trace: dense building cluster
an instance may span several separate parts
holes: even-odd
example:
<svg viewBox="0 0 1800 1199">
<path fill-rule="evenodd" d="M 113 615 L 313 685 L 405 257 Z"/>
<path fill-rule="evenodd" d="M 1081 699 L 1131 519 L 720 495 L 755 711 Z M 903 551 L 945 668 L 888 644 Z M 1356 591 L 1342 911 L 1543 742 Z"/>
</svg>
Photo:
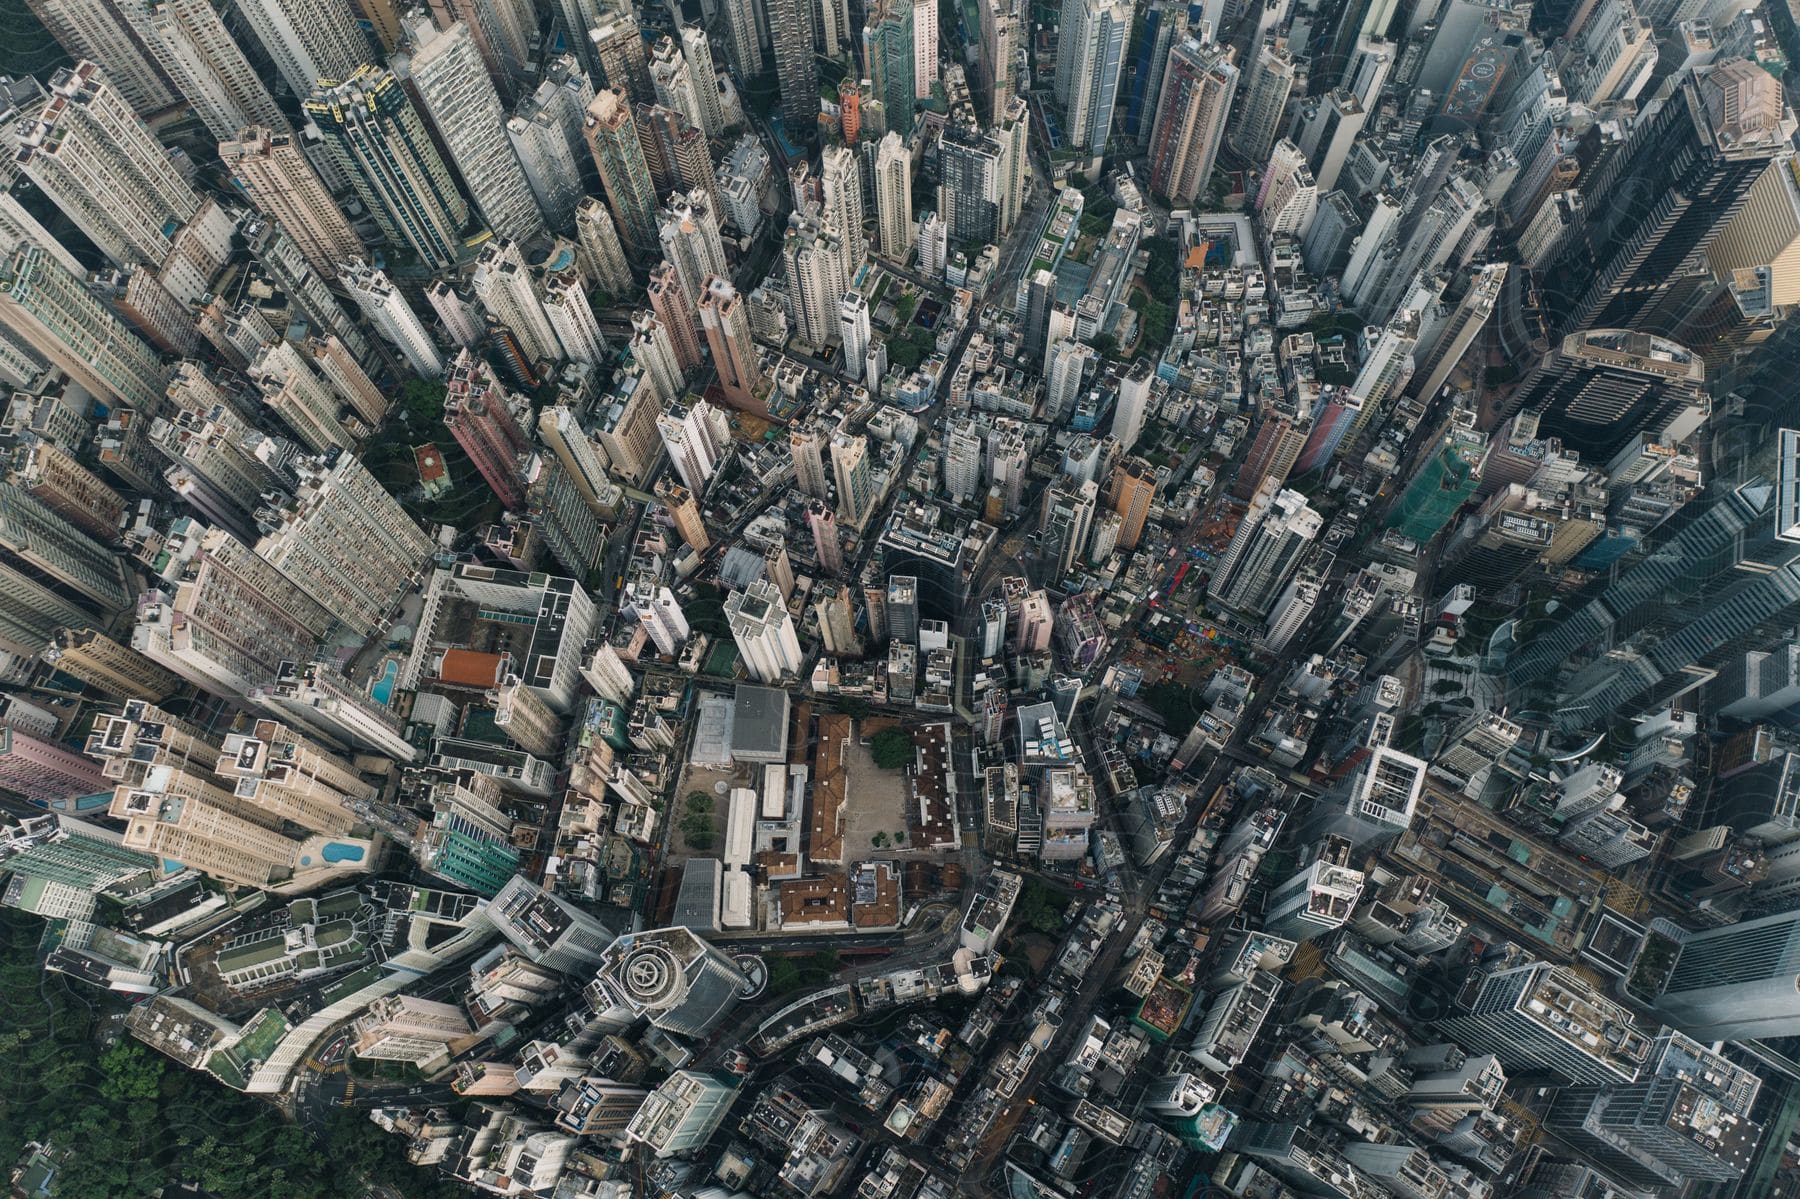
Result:
<svg viewBox="0 0 1800 1199">
<path fill-rule="evenodd" d="M 1800 438 L 1791 311 L 1800 300 L 1800 171 L 1783 79 L 1800 34 L 1787 5 L 1479 0 L 1263 3 L 737 0 L 637 8 L 580 1 L 26 0 L 65 58 L 0 86 L 0 905 L 41 921 L 40 964 L 112 1007 L 111 1031 L 315 1130 L 339 1107 L 367 1114 L 417 1164 L 474 1193 L 554 1199 L 950 1199 L 951 1195 L 1398 1199 L 1762 1199 L 1800 1186 Z M 74 1133 L 28 1147 L 14 1191 L 51 1197 Z"/>
</svg>

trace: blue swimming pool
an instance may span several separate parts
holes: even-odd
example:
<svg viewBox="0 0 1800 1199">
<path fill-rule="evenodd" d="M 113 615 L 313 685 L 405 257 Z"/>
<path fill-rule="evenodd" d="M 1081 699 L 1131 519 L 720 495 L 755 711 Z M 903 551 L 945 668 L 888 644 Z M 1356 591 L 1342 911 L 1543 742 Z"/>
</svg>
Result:
<svg viewBox="0 0 1800 1199">
<path fill-rule="evenodd" d="M 397 660 L 390 658 L 384 662 L 382 676 L 371 686 L 371 695 L 380 703 L 385 706 L 390 704 L 397 676 L 399 665 Z"/>
<path fill-rule="evenodd" d="M 363 846 L 334 842 L 329 842 L 321 849 L 321 856 L 325 862 L 330 863 L 361 861 L 365 852 Z"/>
</svg>

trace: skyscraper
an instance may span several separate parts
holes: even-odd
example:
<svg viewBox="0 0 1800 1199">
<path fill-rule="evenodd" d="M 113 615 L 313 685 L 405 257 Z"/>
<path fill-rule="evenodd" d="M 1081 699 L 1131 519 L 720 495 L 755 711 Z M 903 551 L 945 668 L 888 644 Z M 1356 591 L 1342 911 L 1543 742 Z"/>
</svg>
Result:
<svg viewBox="0 0 1800 1199">
<path fill-rule="evenodd" d="M 945 494 L 958 505 L 971 503 L 982 485 L 985 445 L 984 428 L 972 420 L 951 420 L 942 457 L 942 487 Z"/>
<path fill-rule="evenodd" d="M 1052 485 L 1044 496 L 1040 532 L 1055 579 L 1065 579 L 1085 557 L 1090 540 L 1098 497 L 1098 486 L 1092 481 L 1064 480 Z M 1124 502 L 1129 507 L 1136 495 L 1126 497 Z"/>
<path fill-rule="evenodd" d="M 39 118 L 22 136 L 16 159 L 22 173 L 57 205 L 97 247 L 120 266 L 143 262 L 159 266 L 171 250 L 173 233 L 200 209 L 200 199 L 134 109 L 93 62 L 82 62 L 72 69 L 59 70 L 51 79 L 51 98 Z"/>
<path fill-rule="evenodd" d="M 855 618 L 848 588 L 832 581 L 822 581 L 815 586 L 813 606 L 819 629 L 824 654 L 842 657 L 859 658 L 863 652 L 861 641 L 855 630 Z"/>
<path fill-rule="evenodd" d="M 1466 275 L 1461 295 L 1456 298 L 1450 315 L 1428 347 L 1420 347 L 1417 367 L 1407 386 L 1407 394 L 1428 400 L 1436 396 L 1482 330 L 1498 302 L 1510 268 L 1505 262 L 1482 265 Z"/>
<path fill-rule="evenodd" d="M 1117 400 L 1110 431 L 1121 451 L 1129 451 L 1137 444 L 1151 403 L 1151 384 L 1155 371 L 1149 363 L 1141 361 L 1134 364 L 1120 380 Z"/>
<path fill-rule="evenodd" d="M 585 36 L 591 47 L 592 60 L 598 68 L 596 80 L 602 87 L 623 90 L 634 102 L 648 104 L 654 102 L 655 94 L 649 70 L 648 55 L 640 25 L 634 10 L 627 7 L 606 11 L 591 24 Z"/>
<path fill-rule="evenodd" d="M 934 3 L 915 3 L 913 15 L 914 61 L 913 73 L 915 99 L 928 99 L 932 93 L 932 86 L 939 78 L 939 43 L 938 10 Z"/>
<path fill-rule="evenodd" d="M 752 411 L 763 411 L 768 384 L 758 351 L 753 341 L 742 298 L 724 275 L 711 275 L 705 280 L 700 301 L 700 316 L 713 362 L 719 374 L 719 384 L 728 403 L 737 408 Z"/>
<path fill-rule="evenodd" d="M 1232 495 L 1247 502 L 1265 481 L 1272 478 L 1279 483 L 1287 479 L 1311 429 L 1311 413 L 1304 396 L 1290 394 L 1270 401 L 1264 405 L 1256 435 L 1233 480 Z"/>
<path fill-rule="evenodd" d="M 698 331 L 698 315 L 683 289 L 672 264 L 664 261 L 651 271 L 647 292 L 651 308 L 668 337 L 684 376 L 698 368 L 702 361 Z"/>
<path fill-rule="evenodd" d="M 0 453 L 0 468 L 12 482 L 60 517 L 106 543 L 119 535 L 126 506 L 125 499 L 57 443 L 26 432 Z"/>
<path fill-rule="evenodd" d="M 809 503 L 807 509 L 807 519 L 814 539 L 815 556 L 821 571 L 832 577 L 840 577 L 843 572 L 842 550 L 837 534 L 835 513 L 826 505 L 816 500 Z"/>
<path fill-rule="evenodd" d="M 1309 545 L 1323 530 L 1323 520 L 1300 493 L 1281 489 L 1277 481 L 1267 479 L 1258 491 L 1212 577 L 1208 593 L 1216 602 L 1262 617 L 1297 568 Z"/>
<path fill-rule="evenodd" d="M 261 802 L 240 796 L 236 778 L 218 774 L 221 746 L 203 731 L 140 701 L 130 701 L 121 714 L 102 718 L 87 741 L 87 754 L 100 760 L 107 778 L 116 784 L 108 814 L 125 823 L 124 845 L 186 866 L 226 883 L 259 887 L 316 885 L 320 876 L 368 871 L 373 865 L 369 844 L 331 833 L 361 853 L 323 858 L 324 838 L 287 833 L 301 813 L 270 793 Z"/>
<path fill-rule="evenodd" d="M 717 179 L 707 139 L 699 128 L 690 124 L 680 113 L 659 105 L 637 104 L 633 110 L 642 149 L 656 194 L 661 195 L 678 190 L 716 196 Z"/>
<path fill-rule="evenodd" d="M 1587 224 L 1563 291 L 1581 298 L 1562 312 L 1563 331 L 1587 328 L 1641 328 L 1670 283 L 1743 204 L 1752 184 L 1776 157 L 1786 152 L 1795 125 L 1778 79 L 1748 60 L 1732 57 L 1683 76 L 1672 95 L 1647 110 L 1632 127 L 1624 145 L 1581 181 Z"/>
<path fill-rule="evenodd" d="M 30 578 L 56 583 L 79 595 L 110 616 L 131 603 L 120 559 L 113 551 L 13 483 L 0 481 L 0 563 Z"/>
<path fill-rule="evenodd" d="M 367 636 L 384 627 L 395 605 L 424 565 L 433 543 L 408 514 L 369 473 L 353 453 L 335 450 L 294 464 L 300 481 L 293 500 L 258 513 L 266 533 L 255 546 L 255 553 L 286 575 L 348 626 Z"/>
<path fill-rule="evenodd" d="M 245 213 L 238 221 L 235 236 L 247 249 L 268 282 L 286 294 L 290 306 L 320 333 L 328 332 L 338 338 L 358 359 L 366 359 L 372 352 L 364 331 L 318 274 L 312 270 L 294 239 L 279 224 Z"/>
<path fill-rule="evenodd" d="M 710 480 L 727 455 L 731 445 L 729 424 L 723 413 L 700 399 L 690 406 L 674 405 L 657 418 L 658 429 L 676 472 L 694 495 L 704 495 Z"/>
<path fill-rule="evenodd" d="M 137 651 L 108 637 L 91 626 L 60 628 L 43 652 L 43 659 L 62 673 L 79 680 L 103 694 L 121 699 L 136 699 L 156 702 L 174 693 L 182 683 L 180 678 Z"/>
<path fill-rule="evenodd" d="M 820 21 L 816 29 L 818 37 L 818 53 L 830 57 L 841 57 L 850 47 L 850 20 L 847 0 L 820 0 L 814 9 Z"/>
<path fill-rule="evenodd" d="M 725 614 L 744 665 L 752 678 L 761 683 L 777 683 L 784 677 L 798 675 L 803 658 L 793 622 L 779 591 L 767 578 L 754 580 L 746 589 L 732 593 L 725 603 Z"/>
<path fill-rule="evenodd" d="M 563 356 L 562 348 L 535 287 L 530 272 L 516 243 L 506 240 L 495 240 L 482 247 L 471 282 L 473 290 L 491 317 L 514 336 L 527 356 L 534 360 L 555 361 Z"/>
<path fill-rule="evenodd" d="M 1075 403 L 1081 392 L 1087 367 L 1096 357 L 1092 349 L 1069 338 L 1062 338 L 1048 345 L 1046 356 L 1046 414 L 1054 419 L 1062 419 L 1073 412 Z"/>
<path fill-rule="evenodd" d="M 822 422 L 806 422 L 790 426 L 788 433 L 790 449 L 795 468 L 796 486 L 803 492 L 818 499 L 826 499 L 829 495 L 825 465 L 826 456 L 831 434 L 830 428 Z"/>
<path fill-rule="evenodd" d="M 1365 327 L 1363 338 L 1363 360 L 1348 390 L 1357 402 L 1357 411 L 1340 443 L 1340 450 L 1346 452 L 1354 446 L 1357 438 L 1391 396 L 1396 395 L 1410 377 L 1413 365 L 1411 351 L 1417 340 L 1419 315 L 1416 311 L 1404 310 L 1379 329 Z"/>
<path fill-rule="evenodd" d="M 1369 115 L 1355 95 L 1341 89 L 1336 89 L 1324 96 L 1313 98 L 1302 112 L 1296 143 L 1307 157 L 1321 191 L 1328 192 L 1335 188 L 1346 159 Z"/>
<path fill-rule="evenodd" d="M 710 137 L 719 135 L 721 129 L 707 124 L 707 114 L 703 113 L 692 69 L 673 38 L 664 35 L 656 41 L 652 49 L 649 67 L 654 94 L 658 104 L 677 112 L 690 124 L 703 130 Z"/>
<path fill-rule="evenodd" d="M 849 379 L 860 380 L 865 375 L 871 333 L 867 298 L 857 291 L 849 290 L 842 297 L 839 310 L 840 336 L 842 347 L 842 371 Z"/>
<path fill-rule="evenodd" d="M 668 587 L 658 587 L 646 598 L 636 600 L 638 618 L 660 654 L 667 656 L 676 656 L 690 635 L 690 627 L 677 599 Z"/>
<path fill-rule="evenodd" d="M 167 0 L 149 10 L 148 28 L 154 54 L 159 57 L 167 73 L 215 138 L 226 140 L 247 124 L 265 125 L 286 132 L 287 122 L 261 78 L 256 74 L 210 0 Z"/>
<path fill-rule="evenodd" d="M 942 180 L 938 194 L 938 211 L 950 240 L 980 244 L 996 241 L 1006 233 L 1017 214 L 1022 177 L 1023 99 L 1016 97 L 1005 121 L 992 130 L 983 130 L 975 120 L 973 110 L 965 106 L 953 113 L 940 138 L 940 173 Z"/>
<path fill-rule="evenodd" d="M 671 927 L 624 934 L 605 950 L 588 993 L 592 1007 L 603 1007 L 599 995 L 637 1016 L 646 1017 L 653 1026 L 696 1039 L 716 1028 L 736 1005 L 747 980 L 730 958 L 686 927 Z"/>
<path fill-rule="evenodd" d="M 835 340 L 838 332 L 837 315 L 838 302 L 849 286 L 850 276 L 843 239 L 835 229 L 809 221 L 796 214 L 791 218 L 784 250 L 788 288 L 788 302 L 796 337 L 802 342 L 814 347 L 825 347 Z"/>
<path fill-rule="evenodd" d="M 712 275 L 728 276 L 729 272 L 716 216 L 712 210 L 710 198 L 703 190 L 687 194 L 672 193 L 662 214 L 659 236 L 665 260 L 671 264 L 689 302 L 698 306 L 705 281 Z"/>
<path fill-rule="evenodd" d="M 310 661 L 322 637 L 333 625 L 333 615 L 280 571 L 223 529 L 211 529 L 183 516 L 172 522 L 164 545 L 171 558 L 163 576 L 176 587 L 172 599 L 140 605 L 131 641 L 132 648 L 184 679 L 216 695 L 234 699 L 278 675 L 282 662 Z"/>
<path fill-rule="evenodd" d="M 425 1068 L 435 1061 L 447 1061 L 451 1053 L 473 1041 L 469 1019 L 456 1004 L 421 999 L 414 996 L 389 994 L 380 998 L 355 1020 L 350 1030 L 354 1035 L 353 1051 L 359 1059 L 407 1062 Z"/>
<path fill-rule="evenodd" d="M 623 91 L 613 88 L 598 92 L 587 110 L 584 132 L 603 185 L 618 233 L 629 257 L 642 261 L 651 257 L 657 244 L 656 195 L 629 102 Z"/>
<path fill-rule="evenodd" d="M 1137 546 L 1155 498 L 1159 482 L 1156 471 L 1143 459 L 1131 456 L 1114 469 L 1109 484 L 1107 498 L 1112 510 L 1120 515 L 1122 521 L 1117 543 L 1122 549 L 1131 549 Z"/>
<path fill-rule="evenodd" d="M 977 69 L 979 85 L 984 102 L 983 109 L 990 123 L 998 123 L 1013 97 L 1015 82 L 1014 62 L 1018 46 L 1019 25 L 1009 0 L 979 0 L 979 51 Z"/>
<path fill-rule="evenodd" d="M 622 297 L 633 287 L 632 271 L 624 256 L 613 220 L 604 203 L 596 197 L 586 196 L 581 199 L 575 211 L 575 223 L 583 267 L 599 286 L 611 295 Z"/>
<path fill-rule="evenodd" d="M 882 139 L 877 149 L 875 168 L 875 190 L 877 214 L 877 249 L 883 256 L 903 265 L 909 257 L 916 234 L 916 227 L 912 215 L 911 183 L 912 157 L 904 141 L 897 132 L 889 131 Z"/>
<path fill-rule="evenodd" d="M 1794 998 L 1800 990 L 1800 912 L 1786 912 L 1689 934 L 1682 943 L 1655 1007 L 1661 1016 L 1695 1037 L 1733 1039 L 1785 1037 L 1800 1031 L 1800 1005 Z"/>
<path fill-rule="evenodd" d="M 868 446 L 866 437 L 839 432 L 832 434 L 830 444 L 838 495 L 838 513 L 847 524 L 860 531 L 873 511 L 876 499 L 868 455 Z"/>
<path fill-rule="evenodd" d="M 642 369 L 645 382 L 643 390 L 654 396 L 657 405 L 676 403 L 685 393 L 686 382 L 684 369 L 668 331 L 656 313 L 640 310 L 632 316 L 634 334 L 629 346 L 633 362 Z"/>
<path fill-rule="evenodd" d="M 702 27 L 684 24 L 680 31 L 682 53 L 688 67 L 701 114 L 699 126 L 709 137 L 720 136 L 725 126 L 717 79 L 717 73 L 709 36 Z"/>
<path fill-rule="evenodd" d="M 417 374 L 429 377 L 441 375 L 445 360 L 425 326 L 404 296 L 389 280 L 384 271 L 375 269 L 358 257 L 344 260 L 344 268 L 340 273 L 340 283 L 359 306 L 363 315 L 382 336 L 401 353 Z"/>
<path fill-rule="evenodd" d="M 656 1088 L 632 1117 L 626 1131 L 628 1140 L 646 1145 L 658 1158 L 669 1157 L 704 1145 L 723 1121 L 738 1092 L 732 1083 L 706 1075 L 679 1069 Z"/>
<path fill-rule="evenodd" d="M 28 562 L 19 561 L 7 554 L 0 554 L 0 595 L 6 602 L 0 605 L 0 649 L 27 659 L 62 627 L 84 627 L 94 620 L 93 614 L 69 598 L 51 589 Z"/>
<path fill-rule="evenodd" d="M 614 937 L 604 924 L 589 914 L 574 907 L 521 876 L 516 876 L 499 891 L 486 911 L 501 935 L 533 962 L 567 974 L 587 973 L 597 966 Z"/>
<path fill-rule="evenodd" d="M 1372 844 L 1387 845 L 1407 830 L 1417 809 L 1427 775 L 1427 763 L 1384 744 L 1375 748 L 1339 785 L 1325 795 L 1311 811 L 1309 837 L 1339 836 L 1359 848 Z"/>
<path fill-rule="evenodd" d="M 1640 1077 L 1652 1050 L 1652 1040 L 1637 1027 L 1630 1010 L 1604 996 L 1575 973 L 1539 961 L 1493 972 L 1474 972 L 1457 998 L 1458 1011 L 1438 1021 L 1438 1030 L 1464 1048 L 1494 1055 L 1509 1069 L 1548 1071 L 1571 1083 L 1607 1086 L 1633 1083 Z"/>
<path fill-rule="evenodd" d="M 169 376 L 154 352 L 75 277 L 40 247 L 27 245 L 15 250 L 0 270 L 0 319 L 48 362 L 60 368 L 94 395 L 146 415 L 159 409 Z"/>
<path fill-rule="evenodd" d="M 1069 147 L 1103 154 L 1110 134 L 1114 107 L 1122 75 L 1124 53 L 1132 17 L 1131 5 L 1123 0 L 1064 0 L 1061 16 L 1054 93 L 1065 114 L 1064 131 Z M 1221 104 L 1219 119 L 1222 127 L 1224 112 Z"/>
<path fill-rule="evenodd" d="M 1757 1074 L 1679 1032 L 1665 1031 L 1656 1039 L 1645 1078 L 1617 1087 L 1567 1087 L 1559 1091 L 1546 1115 L 1545 1125 L 1610 1176 L 1637 1187 L 1660 1189 L 1685 1186 L 1697 1179 L 1726 1184 L 1742 1176 L 1748 1169 L 1763 1129 L 1749 1118 L 1762 1084 Z"/>
<path fill-rule="evenodd" d="M 853 278 L 867 258 L 867 246 L 864 234 L 861 174 L 856 153 L 847 147 L 833 146 L 823 152 L 820 169 L 823 195 L 823 215 L 826 223 L 837 232 L 844 245 L 847 273 Z"/>
<path fill-rule="evenodd" d="M 605 507 L 602 497 L 611 485 L 606 470 L 604 451 L 597 445 L 591 433 L 578 420 L 574 407 L 567 403 L 559 403 L 539 411 L 536 426 L 538 439 L 560 463 L 594 514 L 601 515 Z"/>
<path fill-rule="evenodd" d="M 456 346 L 467 347 L 478 344 L 485 335 L 484 320 L 464 292 L 459 290 L 448 280 L 440 279 L 427 290 L 426 295 L 428 301 L 450 339 Z"/>
<path fill-rule="evenodd" d="M 420 753 L 405 737 L 400 720 L 357 685 L 330 666 L 314 662 L 283 666 L 272 680 L 253 687 L 248 696 L 255 705 L 318 738 L 350 748 L 370 750 L 404 762 L 412 762 Z"/>
<path fill-rule="evenodd" d="M 140 113 L 154 113 L 177 103 L 174 86 L 132 23 L 127 10 L 109 0 L 28 0 L 28 7 L 72 58 L 101 64 L 131 107 Z"/>
<path fill-rule="evenodd" d="M 583 162 L 588 157 L 582 131 L 586 108 L 593 98 L 593 88 L 572 55 L 562 55 L 553 60 L 547 76 L 532 94 L 520 98 L 506 124 L 507 135 L 546 224 L 555 232 L 568 232 L 584 195 Z"/>
<path fill-rule="evenodd" d="M 1210 183 L 1238 76 L 1228 50 L 1190 37 L 1172 48 L 1162 83 L 1161 102 L 1152 128 L 1148 148 L 1151 190 L 1177 206 L 1191 203 Z"/>
<path fill-rule="evenodd" d="M 916 95 L 914 80 L 915 50 L 914 40 L 915 0 L 879 0 L 868 9 L 863 35 L 863 58 L 873 84 L 873 99 L 883 107 L 887 128 L 909 138 L 914 127 L 914 103 Z"/>
<path fill-rule="evenodd" d="M 1297 80 L 1304 78 L 1304 72 L 1289 53 L 1284 39 L 1272 39 L 1259 44 L 1255 58 L 1244 67 L 1243 94 L 1233 102 L 1228 136 L 1234 148 L 1247 159 L 1257 162 L 1264 161 L 1281 129 L 1287 103 Z"/>
<path fill-rule="evenodd" d="M 308 96 L 324 82 L 347 80 L 374 61 L 373 49 L 346 0 L 254 0 L 238 10 L 266 49 L 294 96 Z"/>
<path fill-rule="evenodd" d="M 683 542 L 697 553 L 703 554 L 712 544 L 704 519 L 692 492 L 668 476 L 664 476 L 656 481 L 654 494 L 668 514 Z"/>
<path fill-rule="evenodd" d="M 1272 237 L 1282 235 L 1302 238 L 1310 226 L 1318 205 L 1318 190 L 1304 157 L 1293 143 L 1284 138 L 1276 142 L 1267 164 L 1255 203 L 1264 227 Z"/>
<path fill-rule="evenodd" d="M 529 406 L 494 379 L 486 366 L 465 348 L 451 365 L 447 377 L 443 421 L 483 478 L 505 507 L 515 511 L 524 504 L 524 487 L 520 477 L 521 457 L 529 446 L 519 418 Z"/>
<path fill-rule="evenodd" d="M 264 126 L 253 125 L 240 128 L 219 143 L 219 156 L 231 171 L 235 182 L 260 213 L 279 222 L 304 255 L 312 269 L 325 279 L 335 278 L 340 265 L 363 256 L 363 246 L 340 207 L 330 195 L 293 135 Z"/>
<path fill-rule="evenodd" d="M 759 28 L 759 12 L 754 0 L 723 0 L 724 25 L 728 34 L 729 51 L 741 78 L 749 78 L 762 74 L 766 65 L 762 49 L 762 38 Z"/>
<path fill-rule="evenodd" d="M 94 764 L 60 743 L 9 725 L 0 725 L 0 785 L 28 800 L 45 804 L 74 795 L 84 795 L 104 790 L 106 780 Z"/>
<path fill-rule="evenodd" d="M 768 0 L 768 9 L 780 96 L 783 127 L 787 137 L 793 144 L 805 146 L 816 141 L 819 111 L 818 79 L 814 48 L 813 5 L 810 0 Z"/>
<path fill-rule="evenodd" d="M 518 101 L 522 87 L 530 82 L 532 73 L 532 38 L 537 30 L 539 18 L 535 7 L 526 0 L 432 0 L 429 6 L 437 22 L 444 28 L 459 20 L 469 27 L 477 48 L 504 102 Z M 384 47 L 392 51 L 401 42 L 404 5 L 394 1 L 389 31 L 377 20 L 377 33 Z M 555 79 L 563 70 L 560 59 L 580 75 L 582 68 L 575 53 L 552 56 L 544 71 L 545 79 Z M 388 0 L 358 0 L 367 9 L 378 9 Z"/>
<path fill-rule="evenodd" d="M 247 376 L 258 386 L 263 401 L 308 448 L 321 452 L 332 448 L 351 449 L 356 439 L 343 421 L 344 398 L 316 372 L 289 341 L 277 341 L 261 349 L 246 370 Z"/>
<path fill-rule="evenodd" d="M 1596 328 L 1568 335 L 1532 369 L 1508 403 L 1510 408 L 1537 413 L 1539 437 L 1554 437 L 1589 461 L 1608 462 L 1639 432 L 1664 445 L 1681 441 L 1701 425 L 1710 409 L 1704 392 L 1705 366 L 1699 358 L 1684 347 L 1657 337 L 1622 329 Z"/>
<path fill-rule="evenodd" d="M 412 84 L 483 217 L 498 237 L 526 242 L 545 233 L 543 217 L 506 132 L 506 114 L 467 26 L 460 21 L 441 31 L 421 12 L 416 12 L 405 25 L 413 49 L 405 61 Z"/>
<path fill-rule="evenodd" d="M 606 356 L 607 346 L 589 299 L 585 281 L 577 269 L 571 267 L 546 275 L 543 281 L 543 307 L 568 359 L 598 366 Z"/>
<path fill-rule="evenodd" d="M 318 126 L 335 161 L 392 244 L 409 246 L 424 262 L 439 267 L 456 263 L 470 210 L 405 90 L 391 71 L 364 66 L 342 82 L 327 82 L 304 103 L 305 114 Z"/>
<path fill-rule="evenodd" d="M 257 719 L 244 730 L 225 735 L 212 771 L 233 784 L 233 793 L 250 806 L 311 831 L 338 834 L 348 834 L 359 821 L 352 805 L 374 799 L 377 789 L 364 782 L 348 761 L 325 749 L 276 719 Z"/>
</svg>

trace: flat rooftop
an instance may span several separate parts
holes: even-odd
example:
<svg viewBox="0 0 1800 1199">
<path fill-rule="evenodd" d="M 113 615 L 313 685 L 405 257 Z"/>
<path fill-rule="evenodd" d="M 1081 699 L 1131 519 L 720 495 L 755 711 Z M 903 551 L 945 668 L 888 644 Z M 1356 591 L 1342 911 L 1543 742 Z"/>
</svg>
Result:
<svg viewBox="0 0 1800 1199">
<path fill-rule="evenodd" d="M 779 689 L 743 684 L 736 686 L 733 702 L 730 741 L 733 753 L 777 754 L 783 751 L 786 744 L 787 722 L 790 706 L 788 693 Z"/>
</svg>

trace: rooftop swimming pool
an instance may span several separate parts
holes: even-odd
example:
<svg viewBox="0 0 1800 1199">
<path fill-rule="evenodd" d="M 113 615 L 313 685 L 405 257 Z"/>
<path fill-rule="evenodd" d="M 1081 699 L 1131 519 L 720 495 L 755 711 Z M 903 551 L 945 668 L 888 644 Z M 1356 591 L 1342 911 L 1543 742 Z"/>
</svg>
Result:
<svg viewBox="0 0 1800 1199">
<path fill-rule="evenodd" d="M 399 664 L 396 659 L 390 658 L 384 661 L 381 675 L 371 687 L 370 692 L 373 698 L 384 706 L 388 706 L 391 702 L 392 695 L 397 678 Z"/>
</svg>

